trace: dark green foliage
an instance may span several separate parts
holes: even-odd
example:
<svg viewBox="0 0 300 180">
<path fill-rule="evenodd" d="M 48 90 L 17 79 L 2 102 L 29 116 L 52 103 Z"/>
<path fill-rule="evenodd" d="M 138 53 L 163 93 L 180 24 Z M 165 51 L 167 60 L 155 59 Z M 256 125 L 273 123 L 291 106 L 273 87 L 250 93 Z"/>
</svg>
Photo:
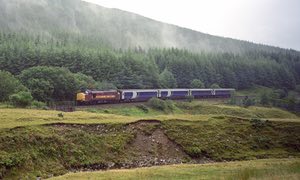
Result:
<svg viewBox="0 0 300 180">
<path fill-rule="evenodd" d="M 97 90 L 116 90 L 117 88 L 114 84 L 107 82 L 100 82 L 102 83 L 98 83 L 98 87 Z"/>
<path fill-rule="evenodd" d="M 145 113 L 148 113 L 149 111 L 148 107 L 142 104 L 140 105 L 135 106 L 140 109 Z"/>
<path fill-rule="evenodd" d="M 9 101 L 10 99 L 11 104 L 17 107 L 25 107 L 30 106 L 33 100 L 33 97 L 32 97 L 30 92 L 26 92 L 22 91 L 20 92 L 19 92 L 15 94 L 9 96 Z"/>
<path fill-rule="evenodd" d="M 136 15 L 126 12 L 89 5 L 80 1 L 57 1 L 53 2 L 43 1 L 15 1 L 0 1 L 0 63 L 0 69 L 10 72 L 14 75 L 18 75 L 24 70 L 36 66 L 49 66 L 64 67 L 75 73 L 79 72 L 91 77 L 98 82 L 106 82 L 114 84 L 117 88 L 156 88 L 160 86 L 159 77 L 165 69 L 172 73 L 175 79 L 161 81 L 163 86 L 186 88 L 191 86 L 191 80 L 198 79 L 208 86 L 216 82 L 221 87 L 228 88 L 245 89 L 256 85 L 284 89 L 294 89 L 296 84 L 300 84 L 300 53 L 297 51 L 278 48 L 225 38 L 216 37 L 161 23 Z M 87 87 L 91 88 L 98 87 L 80 83 L 83 88 Z M 47 82 L 43 82 L 45 87 L 49 88 Z M 36 82 L 30 82 L 37 86 L 41 86 Z"/>
<path fill-rule="evenodd" d="M 172 101 L 168 100 L 163 100 L 156 98 L 151 98 L 147 103 L 148 106 L 154 109 L 167 112 L 168 111 L 173 111 L 175 108 L 175 106 Z"/>
<path fill-rule="evenodd" d="M 227 103 L 231 105 L 241 105 L 239 100 L 237 100 L 236 95 L 234 90 L 232 93 L 231 91 L 231 94 L 230 98 Z"/>
<path fill-rule="evenodd" d="M 300 100 L 297 99 L 297 95 L 296 94 L 292 92 L 289 95 L 288 92 L 286 90 L 280 89 L 276 89 L 278 90 L 267 90 L 263 92 L 260 96 L 260 104 L 264 106 L 273 106 L 283 108 L 293 112 L 297 112 L 300 108 Z"/>
<path fill-rule="evenodd" d="M 215 83 L 211 85 L 210 88 L 215 89 L 219 89 L 221 87 L 217 84 Z"/>
<path fill-rule="evenodd" d="M 47 107 L 45 103 L 43 102 L 38 101 L 34 100 L 31 104 L 31 105 L 33 108 L 42 109 L 46 109 Z"/>
<path fill-rule="evenodd" d="M 270 97 L 270 96 L 267 92 L 263 92 L 263 93 L 260 98 L 260 104 L 261 104 L 265 106 L 270 105 L 270 100 L 271 102 Z"/>
<path fill-rule="evenodd" d="M 59 113 L 58 116 L 58 117 L 63 118 L 64 117 L 63 113 Z"/>
<path fill-rule="evenodd" d="M 70 35 L 67 37 L 70 39 L 63 44 L 60 39 L 50 39 L 45 37 L 21 34 L 8 34 L 0 33 L 2 38 L 0 45 L 0 69 L 8 71 L 15 75 L 19 74 L 24 70 L 34 66 L 55 66 L 68 68 L 73 73 L 82 73 L 76 76 L 80 79 L 79 86 L 92 88 L 97 86 L 83 81 L 92 82 L 91 77 L 98 82 L 104 82 L 111 83 L 118 88 L 144 88 L 173 87 L 186 88 L 191 86 L 191 81 L 195 79 L 201 80 L 204 84 L 209 85 L 215 83 L 222 87 L 227 88 L 245 89 L 251 87 L 255 84 L 279 89 L 293 89 L 300 80 L 296 64 L 300 61 L 300 56 L 297 52 L 285 50 L 279 50 L 275 53 L 270 53 L 262 51 L 252 52 L 236 55 L 228 53 L 205 53 L 197 54 L 189 52 L 185 50 L 173 49 L 149 49 L 148 51 L 138 50 L 140 51 L 125 50 L 119 51 L 102 47 L 83 46 L 83 45 L 93 43 L 88 39 L 77 39 L 77 37 Z M 51 89 L 45 81 L 43 87 Z M 37 82 L 31 82 L 34 86 L 38 86 Z M 82 78 L 82 74 L 88 75 Z"/>
<path fill-rule="evenodd" d="M 177 87 L 177 83 L 175 78 L 173 74 L 169 71 L 166 68 L 159 76 L 159 83 L 162 88 L 175 88 Z"/>
<path fill-rule="evenodd" d="M 288 96 L 288 92 L 287 89 L 276 89 L 278 90 L 274 90 L 272 96 L 271 94 L 272 98 L 280 98 L 280 99 L 284 98 Z"/>
<path fill-rule="evenodd" d="M 147 105 L 151 107 L 152 108 L 163 111 L 167 108 L 166 107 L 165 101 L 157 98 L 151 98 L 147 103 Z"/>
<path fill-rule="evenodd" d="M 260 129 L 268 125 L 269 123 L 270 125 L 270 121 L 266 120 L 267 121 L 255 118 L 253 119 L 251 119 L 250 122 L 251 123 L 253 128 L 256 129 Z"/>
<path fill-rule="evenodd" d="M 244 107 L 247 107 L 255 105 L 255 99 L 251 98 L 250 99 L 247 95 L 243 100 L 242 102 Z"/>
<path fill-rule="evenodd" d="M 100 84 L 95 81 L 91 76 L 88 76 L 84 74 L 80 73 L 76 73 L 75 75 L 74 73 L 74 76 L 77 82 L 76 81 L 77 87 L 78 90 L 82 90 L 85 91 L 87 89 L 93 90 L 94 89 L 100 89 Z"/>
<path fill-rule="evenodd" d="M 197 79 L 193 79 L 191 83 L 191 86 L 189 87 L 194 88 L 201 88 L 199 89 L 204 88 L 205 88 L 205 86 L 203 82 L 201 80 Z"/>
<path fill-rule="evenodd" d="M 192 102 L 194 100 L 194 96 L 187 96 L 186 98 L 188 102 Z"/>
<path fill-rule="evenodd" d="M 75 75 L 65 68 L 51 67 L 37 66 L 39 67 L 34 67 L 23 71 L 19 76 L 24 85 L 29 88 L 32 93 L 33 97 L 37 100 L 47 102 L 51 100 L 73 100 L 75 93 L 90 82 L 83 80 L 87 78 L 93 82 L 95 82 L 90 78 L 81 74 L 77 74 Z"/>
<path fill-rule="evenodd" d="M 9 96 L 20 91 L 25 90 L 27 89 L 20 83 L 18 79 L 14 77 L 11 73 L 5 71 L 1 71 L 0 69 L 0 101 L 4 101 L 9 99 Z"/>
</svg>

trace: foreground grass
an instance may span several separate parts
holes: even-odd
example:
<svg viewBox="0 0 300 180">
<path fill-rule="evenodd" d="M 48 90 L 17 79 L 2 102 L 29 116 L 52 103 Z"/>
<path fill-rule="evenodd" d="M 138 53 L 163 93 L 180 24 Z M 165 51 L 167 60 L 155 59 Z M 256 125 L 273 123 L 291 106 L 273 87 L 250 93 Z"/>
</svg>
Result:
<svg viewBox="0 0 300 180">
<path fill-rule="evenodd" d="M 242 161 L 238 162 L 216 163 L 200 165 L 176 165 L 156 167 L 134 169 L 128 170 L 114 170 L 106 171 L 90 172 L 70 173 L 66 175 L 60 177 L 52 178 L 54 180 L 60 180 L 75 179 L 79 180 L 84 179 L 243 179 L 287 179 L 295 180 L 300 178 L 300 159 L 269 159 L 267 160 L 262 160 Z"/>
<path fill-rule="evenodd" d="M 193 159 L 217 161 L 249 160 L 267 158 L 277 158 L 300 157 L 300 123 L 296 122 L 286 122 L 254 120 L 250 121 L 234 117 L 226 117 L 220 116 L 201 121 L 193 120 L 172 120 L 156 121 L 155 125 L 143 122 L 145 125 L 132 128 L 127 124 L 122 123 L 90 124 L 63 124 L 27 126 L 10 129 L 0 129 L 0 179 L 20 179 L 21 177 L 27 179 L 33 179 L 39 176 L 45 178 L 64 174 L 73 169 L 78 169 L 95 165 L 106 167 L 111 163 L 118 164 L 122 164 L 132 161 L 135 157 L 136 152 L 129 148 L 136 137 L 137 133 L 143 133 L 149 136 L 146 142 L 152 142 L 150 136 L 154 131 L 159 130 L 171 141 L 179 145 L 188 157 L 184 162 L 188 162 Z M 161 146 L 148 150 L 152 155 L 156 156 L 159 150 L 164 148 L 166 144 L 161 144 Z"/>
<path fill-rule="evenodd" d="M 141 107 L 133 106 L 124 110 L 120 107 L 106 111 L 101 109 L 90 112 L 84 111 L 79 111 L 67 113 L 56 111 L 25 109 L 0 108 L 0 178 L 9 179 L 33 179 L 39 176 L 44 178 L 64 174 L 70 170 L 95 164 L 107 166 L 107 163 L 122 163 L 130 161 L 133 157 L 128 156 L 128 144 L 134 140 L 136 133 L 127 128 L 128 124 L 139 120 L 158 120 L 159 125 L 155 126 L 147 125 L 144 132 L 151 132 L 158 128 L 173 142 L 179 145 L 188 156 L 195 159 L 209 159 L 215 161 L 248 160 L 250 159 L 300 157 L 300 119 L 295 115 L 279 109 L 256 107 L 244 108 L 219 104 L 196 102 L 178 102 L 174 108 L 166 111 L 156 110 L 147 106 Z M 245 169 L 245 174 L 250 173 Z"/>
</svg>

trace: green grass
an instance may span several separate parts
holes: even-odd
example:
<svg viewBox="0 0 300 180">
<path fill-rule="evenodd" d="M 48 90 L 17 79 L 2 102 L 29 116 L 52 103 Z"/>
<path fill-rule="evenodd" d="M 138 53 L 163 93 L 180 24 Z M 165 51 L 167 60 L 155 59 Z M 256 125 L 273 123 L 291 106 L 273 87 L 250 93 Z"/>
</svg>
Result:
<svg viewBox="0 0 300 180">
<path fill-rule="evenodd" d="M 286 122 L 275 122 L 258 120 L 254 121 L 243 120 L 238 118 L 230 118 L 217 117 L 209 119 L 208 121 L 184 121 L 180 120 L 164 121 L 162 122 L 166 135 L 171 139 L 182 146 L 185 151 L 192 157 L 197 158 L 207 157 L 218 161 L 227 160 L 243 160 L 259 158 L 276 157 L 284 157 L 295 154 L 299 155 L 300 147 L 300 123 Z"/>
<path fill-rule="evenodd" d="M 147 113 L 136 107 L 118 108 L 114 108 L 103 110 L 94 110 L 70 112 L 63 112 L 63 117 L 59 117 L 60 112 L 58 111 L 44 110 L 24 109 L 0 108 L 0 128 L 12 128 L 22 126 L 27 126 L 56 123 L 74 123 L 89 124 L 112 123 L 127 123 L 136 121 L 142 119 L 170 120 L 174 119 L 192 121 L 207 120 L 216 116 L 231 117 L 240 117 L 245 119 L 258 118 L 267 119 L 277 121 L 288 121 L 299 122 L 300 118 L 292 113 L 280 109 L 274 108 L 254 107 L 244 108 L 236 106 L 232 106 L 217 104 L 209 104 L 201 102 L 194 102 L 192 103 L 178 103 L 175 111 L 166 113 L 151 109 Z"/>
<path fill-rule="evenodd" d="M 299 117 L 294 114 L 287 111 L 282 110 L 278 108 L 270 108 L 254 106 L 247 108 L 242 107 L 238 106 L 234 106 L 221 104 L 214 104 L 196 101 L 195 102 L 189 103 L 184 102 L 182 103 L 177 103 L 177 106 L 184 112 L 188 114 L 209 114 L 224 115 L 240 117 L 247 118 L 253 118 L 257 117 L 262 118 L 273 118 L 298 119 Z"/>
<path fill-rule="evenodd" d="M 148 111 L 146 112 L 139 108 L 134 106 L 135 107 L 125 107 L 119 106 L 121 107 L 107 108 L 103 109 L 99 109 L 91 108 L 85 110 L 88 112 L 96 113 L 109 114 L 113 114 L 125 116 L 144 117 L 152 116 L 156 115 L 167 114 L 163 112 L 162 112 L 152 109 L 148 108 Z"/>
<path fill-rule="evenodd" d="M 189 156 L 195 158 L 208 158 L 214 161 L 233 160 L 246 160 L 260 158 L 277 158 L 300 157 L 300 118 L 293 114 L 276 108 L 251 107 L 244 108 L 215 103 L 210 103 L 195 101 L 190 103 L 186 102 L 179 102 L 165 112 L 148 107 L 120 107 L 112 109 L 69 112 L 69 113 L 47 110 L 0 108 L 0 178 L 13 179 L 23 178 L 33 179 L 38 176 L 47 177 L 60 175 L 66 173 L 73 168 L 96 164 L 105 165 L 109 162 L 119 163 L 126 162 L 132 158 L 127 153 L 126 145 L 135 137 L 134 133 L 126 129 L 127 124 L 139 120 L 158 120 L 162 123 L 156 126 L 148 125 L 144 132 L 151 134 L 157 128 L 161 128 L 168 137 L 182 147 Z M 252 175 L 255 170 L 246 168 L 243 176 Z M 54 123 L 61 123 L 58 126 L 49 125 Z M 259 120 L 250 120 L 254 118 L 259 118 Z M 164 176 L 160 174 L 158 178 Z M 186 172 L 181 173 L 185 176 Z"/>
<path fill-rule="evenodd" d="M 253 179 L 288 179 L 295 180 L 300 178 L 300 159 L 269 159 L 267 160 L 259 160 L 235 162 L 221 163 L 216 163 L 200 165 L 176 165 L 156 167 L 134 169 L 128 170 L 116 170 L 92 172 L 69 173 L 69 174 L 59 177 L 51 178 L 54 180 L 62 180 L 73 179 L 77 180 L 86 179 L 124 179 L 122 180 L 131 179 L 190 179 L 208 179 L 206 180 L 215 179 L 238 179 L 242 180 Z"/>
<path fill-rule="evenodd" d="M 127 146 L 135 137 L 135 132 L 127 128 L 127 124 L 121 123 L 108 123 L 104 124 L 63 124 L 42 126 L 42 125 L 19 127 L 11 129 L 0 129 L 0 177 L 7 179 L 13 179 L 24 178 L 33 179 L 38 176 L 45 177 L 61 175 L 73 168 L 88 166 L 95 164 L 106 166 L 108 162 L 119 163 L 129 162 L 133 157 L 134 152 L 129 153 Z M 251 121 L 230 117 L 217 116 L 206 120 L 165 120 L 156 125 L 148 124 L 142 129 L 136 128 L 140 131 L 150 135 L 155 129 L 160 128 L 168 137 L 179 145 L 192 158 L 200 159 L 205 158 L 215 161 L 232 160 L 246 160 L 260 158 L 275 158 L 300 157 L 300 123 L 296 122 L 272 122 L 256 120 Z"/>
<path fill-rule="evenodd" d="M 90 109 L 73 112 L 63 112 L 63 117 L 58 116 L 61 112 L 57 111 L 47 110 L 23 109 L 5 108 L 0 108 L 0 128 L 12 128 L 22 126 L 27 126 L 56 123 L 75 123 L 88 124 L 111 123 L 127 123 L 136 121 L 142 119 L 147 119 L 168 120 L 172 119 L 198 121 L 207 120 L 216 116 L 231 117 L 238 117 L 246 119 L 259 118 L 275 121 L 283 121 L 300 122 L 300 118 L 294 114 L 277 108 L 253 107 L 246 108 L 221 104 L 193 101 L 195 102 L 179 102 L 175 103 L 173 110 L 161 111 L 145 106 L 147 108 L 147 112 L 141 108 L 136 106 L 130 107 L 125 107 L 121 106 L 113 108 L 101 109 Z"/>
<path fill-rule="evenodd" d="M 118 107 L 102 109 L 86 109 L 86 111 L 96 113 L 112 114 L 125 116 L 132 117 L 151 117 L 161 115 L 183 115 L 181 114 L 188 115 L 218 115 L 233 116 L 247 118 L 264 118 L 300 119 L 297 115 L 281 109 L 277 108 L 272 108 L 253 106 L 246 108 L 238 106 L 227 105 L 216 102 L 195 101 L 191 102 L 175 102 L 173 106 L 173 110 L 165 111 L 161 111 L 150 107 L 145 105 L 141 105 L 146 108 L 147 108 L 147 112 L 140 108 L 136 106 L 130 107 L 123 107 L 122 105 Z"/>
<path fill-rule="evenodd" d="M 113 123 L 125 123 L 132 122 L 138 120 L 137 118 L 133 117 L 128 117 L 111 114 L 90 113 L 82 111 L 70 112 L 64 112 L 45 110 L 23 109 L 12 109 L 6 108 L 4 109 L 0 109 L 0 115 L 1 113 L 0 122 L 0 128 L 12 128 L 22 126 L 28 126 L 45 124 L 58 123 L 73 123 L 90 124 Z M 62 112 L 63 117 L 57 116 Z"/>
<path fill-rule="evenodd" d="M 107 164 L 107 162 L 111 162 L 126 161 L 123 159 L 124 153 L 124 146 L 135 136 L 128 131 L 124 131 L 124 126 L 113 124 L 109 125 L 95 126 L 92 127 L 86 126 L 84 128 L 80 126 L 40 126 L 21 128 L 17 128 L 8 130 L 0 131 L 0 178 L 9 179 L 20 179 L 20 177 L 27 179 L 34 179 L 39 176 L 46 177 L 51 176 L 55 176 L 66 173 L 69 169 L 97 163 L 98 164 Z M 99 133 L 99 131 L 104 131 L 105 133 Z"/>
</svg>

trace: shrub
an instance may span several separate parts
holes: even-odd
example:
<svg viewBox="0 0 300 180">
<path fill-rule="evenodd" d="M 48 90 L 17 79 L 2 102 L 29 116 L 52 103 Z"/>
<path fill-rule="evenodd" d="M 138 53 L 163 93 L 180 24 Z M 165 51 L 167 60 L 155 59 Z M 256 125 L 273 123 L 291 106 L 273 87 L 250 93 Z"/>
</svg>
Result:
<svg viewBox="0 0 300 180">
<path fill-rule="evenodd" d="M 194 100 L 194 96 L 187 96 L 187 98 L 186 98 L 188 102 L 192 102 Z"/>
<path fill-rule="evenodd" d="M 171 72 L 166 69 L 159 75 L 159 83 L 161 87 L 166 88 L 175 88 L 177 87 L 177 83 L 176 79 L 172 73 L 173 72 Z"/>
<path fill-rule="evenodd" d="M 267 120 L 265 121 L 260 119 L 254 118 L 250 120 L 250 122 L 253 128 L 255 129 L 259 129 L 267 126 L 271 124 L 271 122 Z"/>
<path fill-rule="evenodd" d="M 9 100 L 9 96 L 15 93 L 22 91 L 26 91 L 26 88 L 22 85 L 18 79 L 14 77 L 11 73 L 5 71 L 1 71 L 0 69 L 0 101 L 5 101 Z"/>
<path fill-rule="evenodd" d="M 32 97 L 30 92 L 21 91 L 21 92 L 14 94 L 9 97 L 9 99 L 12 105 L 16 106 L 17 107 L 26 107 L 30 105 L 31 105 L 32 101 L 33 101 L 33 97 Z"/>
<path fill-rule="evenodd" d="M 25 70 L 20 73 L 19 78 L 24 85 L 31 91 L 33 97 L 38 100 L 45 102 L 49 102 L 53 100 L 60 100 L 58 101 L 67 100 L 73 100 L 75 93 L 81 88 L 83 88 L 82 82 L 87 79 L 91 79 L 91 78 L 82 74 L 78 74 L 76 75 L 71 72 L 66 68 L 54 67 L 40 66 L 36 66 L 38 67 L 33 67 Z"/>
<path fill-rule="evenodd" d="M 277 98 L 281 99 L 287 97 L 288 95 L 288 91 L 284 89 L 276 89 L 278 90 L 274 90 L 273 94 L 275 95 L 272 95 L 272 98 Z"/>
<path fill-rule="evenodd" d="M 166 103 L 162 100 L 157 98 L 151 98 L 148 102 L 147 104 L 154 109 L 161 110 L 163 111 L 167 109 Z"/>
<path fill-rule="evenodd" d="M 210 88 L 215 89 L 219 89 L 221 87 L 216 83 L 215 83 L 211 85 Z"/>
<path fill-rule="evenodd" d="M 157 98 L 152 98 L 147 102 L 148 106 L 154 109 L 155 109 L 167 112 L 169 111 L 173 111 L 175 109 L 175 105 L 174 105 L 173 101 L 169 100 L 165 101 Z"/>
<path fill-rule="evenodd" d="M 33 108 L 44 109 L 46 108 L 46 104 L 43 102 L 38 101 L 34 100 L 31 104 L 31 105 Z"/>
<path fill-rule="evenodd" d="M 256 145 L 254 145 L 254 147 L 264 149 L 269 149 L 271 147 L 272 143 L 270 138 L 265 136 L 257 136 L 253 138 L 256 143 Z"/>
<path fill-rule="evenodd" d="M 135 106 L 139 109 L 141 109 L 143 112 L 148 113 L 149 111 L 149 109 L 144 105 L 143 104 Z"/>
<path fill-rule="evenodd" d="M 64 117 L 63 113 L 58 113 L 58 115 L 57 113 L 58 117 L 63 118 Z"/>
<path fill-rule="evenodd" d="M 193 79 L 191 83 L 191 88 L 205 88 L 205 86 L 203 82 L 201 80 L 197 79 Z"/>
<path fill-rule="evenodd" d="M 270 97 L 269 93 L 265 92 L 261 94 L 260 100 L 260 104 L 264 106 L 265 106 L 269 105 L 271 100 Z"/>
<path fill-rule="evenodd" d="M 247 95 L 243 100 L 243 106 L 246 107 L 247 107 L 255 105 L 255 99 L 249 98 Z"/>
<path fill-rule="evenodd" d="M 175 106 L 172 100 L 167 100 L 165 101 L 166 109 L 164 110 L 170 110 L 171 111 L 175 110 Z"/>
<path fill-rule="evenodd" d="M 116 90 L 117 88 L 113 83 L 105 82 L 106 81 L 98 83 L 97 84 L 97 89 L 100 90 Z"/>
</svg>

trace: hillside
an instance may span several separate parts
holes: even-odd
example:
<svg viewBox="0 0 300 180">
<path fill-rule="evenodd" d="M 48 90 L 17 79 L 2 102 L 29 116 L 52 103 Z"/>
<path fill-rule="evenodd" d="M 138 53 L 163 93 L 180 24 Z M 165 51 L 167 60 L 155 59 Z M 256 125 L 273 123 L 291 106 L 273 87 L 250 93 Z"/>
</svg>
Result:
<svg viewBox="0 0 300 180">
<path fill-rule="evenodd" d="M 185 49 L 196 52 L 223 52 L 242 53 L 256 51 L 265 51 L 270 52 L 283 51 L 283 49 L 262 45 L 254 44 L 249 42 L 214 36 L 160 22 L 135 14 L 115 9 L 106 8 L 78 0 L 0 0 L 0 31 L 7 32 L 27 33 L 55 39 L 67 39 L 72 37 L 76 37 L 80 39 L 87 38 L 93 41 L 97 44 L 101 44 L 118 49 L 121 48 L 125 49 L 130 48 L 141 47 L 145 49 L 152 47 L 167 48 L 176 47 L 174 48 Z M 92 42 L 87 45 L 91 46 Z"/>
<path fill-rule="evenodd" d="M 81 90 L 90 89 L 104 90 L 111 89 L 191 88 L 234 88 L 238 90 L 247 89 L 259 86 L 270 88 L 268 92 L 260 93 L 255 96 L 265 96 L 265 105 L 272 105 L 296 112 L 299 108 L 299 103 L 297 99 L 297 92 L 300 92 L 300 53 L 296 51 L 266 46 L 213 36 L 167 24 L 162 23 L 134 14 L 114 9 L 105 8 L 78 0 L 74 1 L 68 0 L 41 0 L 16 0 L 8 1 L 0 0 L 0 76 L 3 81 L 0 85 L 0 101 L 8 101 L 11 94 L 29 90 L 33 99 L 48 103 L 52 101 L 72 101 L 75 93 Z"/>
<path fill-rule="evenodd" d="M 146 167 L 157 165 L 180 164 L 200 164 L 224 161 L 277 158 L 293 158 L 299 158 L 299 144 L 300 120 L 298 116 L 280 109 L 256 107 L 246 108 L 221 104 L 208 104 L 200 102 L 182 102 L 174 104 L 172 108 L 162 111 L 148 105 L 130 106 L 125 105 L 111 108 L 90 109 L 60 114 L 62 112 L 41 110 L 1 108 L 0 127 L 0 179 L 17 179 L 21 178 L 33 179 L 37 177 L 45 178 L 64 174 L 68 172 L 126 168 Z M 184 166 L 180 171 L 185 174 Z"/>
</svg>

